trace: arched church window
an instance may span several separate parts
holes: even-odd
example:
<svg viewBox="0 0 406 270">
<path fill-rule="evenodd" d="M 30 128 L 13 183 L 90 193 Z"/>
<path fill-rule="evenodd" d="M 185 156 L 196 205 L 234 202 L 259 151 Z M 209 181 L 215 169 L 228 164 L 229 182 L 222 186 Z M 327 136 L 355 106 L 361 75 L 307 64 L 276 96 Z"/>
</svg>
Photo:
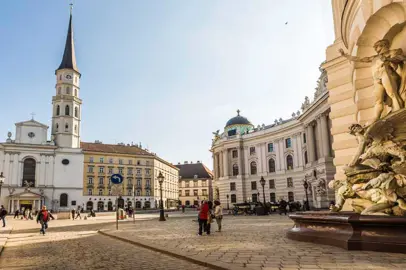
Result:
<svg viewBox="0 0 406 270">
<path fill-rule="evenodd" d="M 74 113 L 75 117 L 78 117 L 78 107 L 75 107 Z"/>
<path fill-rule="evenodd" d="M 61 93 L 61 87 L 58 87 L 58 95 L 62 94 Z"/>
<path fill-rule="evenodd" d="M 66 94 L 69 95 L 70 93 L 70 87 L 66 87 Z"/>
<path fill-rule="evenodd" d="M 58 104 L 56 110 L 56 115 L 59 116 L 60 114 L 60 107 Z"/>
<path fill-rule="evenodd" d="M 290 170 L 294 169 L 293 168 L 293 159 L 291 155 L 288 155 L 286 158 L 287 165 L 287 169 Z"/>
<path fill-rule="evenodd" d="M 68 131 L 68 124 L 66 122 L 65 127 L 65 131 Z"/>
<path fill-rule="evenodd" d="M 36 165 L 36 161 L 32 158 L 28 158 L 24 160 L 23 176 L 22 183 L 23 186 L 27 186 L 27 184 L 31 187 L 35 186 L 35 179 Z"/>
<path fill-rule="evenodd" d="M 269 158 L 268 164 L 269 162 L 268 166 L 269 164 L 269 172 L 271 173 L 275 172 L 275 161 L 272 157 L 270 160 Z"/>
<path fill-rule="evenodd" d="M 68 205 L 68 194 L 64 193 L 63 192 L 60 196 L 60 207 L 67 207 Z"/>
<path fill-rule="evenodd" d="M 58 131 L 59 127 L 58 122 L 56 125 L 56 131 Z"/>
<path fill-rule="evenodd" d="M 66 105 L 65 108 L 65 115 L 70 115 L 70 110 L 69 105 Z"/>
<path fill-rule="evenodd" d="M 256 162 L 251 162 L 250 167 L 251 175 L 256 175 L 257 173 L 257 166 Z"/>
</svg>

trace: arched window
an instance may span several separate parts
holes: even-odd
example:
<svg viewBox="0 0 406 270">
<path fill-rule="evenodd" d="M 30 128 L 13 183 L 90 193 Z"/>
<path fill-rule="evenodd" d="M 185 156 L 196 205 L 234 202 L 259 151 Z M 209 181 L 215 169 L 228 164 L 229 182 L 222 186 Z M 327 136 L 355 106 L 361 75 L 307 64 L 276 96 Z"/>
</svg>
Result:
<svg viewBox="0 0 406 270">
<path fill-rule="evenodd" d="M 251 162 L 250 167 L 251 175 L 256 175 L 257 173 L 257 167 L 256 162 L 252 161 L 254 162 Z"/>
<path fill-rule="evenodd" d="M 188 199 L 185 203 L 186 206 L 190 206 L 190 201 Z"/>
<path fill-rule="evenodd" d="M 88 201 L 86 204 L 86 210 L 90 211 L 91 210 L 93 209 L 93 202 L 92 201 Z"/>
<path fill-rule="evenodd" d="M 65 125 L 65 131 L 68 131 L 68 127 L 69 129 L 67 122 Z"/>
<path fill-rule="evenodd" d="M 57 94 L 60 95 L 61 93 L 61 87 L 58 87 L 58 91 Z"/>
<path fill-rule="evenodd" d="M 74 127 L 74 131 L 76 134 L 77 130 L 77 125 L 75 125 Z"/>
<path fill-rule="evenodd" d="M 64 193 L 63 192 L 60 196 L 60 207 L 68 207 L 68 194 Z"/>
<path fill-rule="evenodd" d="M 78 117 L 78 107 L 75 107 L 74 112 L 75 117 Z"/>
<path fill-rule="evenodd" d="M 290 170 L 294 169 L 293 168 L 293 159 L 291 155 L 288 155 L 286 158 L 287 165 L 287 169 Z"/>
<path fill-rule="evenodd" d="M 140 201 L 136 201 L 135 206 L 137 208 L 141 208 L 142 206 L 141 207 L 141 202 Z"/>
<path fill-rule="evenodd" d="M 60 114 L 60 107 L 61 106 L 57 105 L 56 110 L 56 115 L 59 116 Z"/>
<path fill-rule="evenodd" d="M 65 115 L 70 115 L 70 110 L 69 105 L 66 105 L 65 108 Z"/>
<path fill-rule="evenodd" d="M 146 201 L 145 204 L 145 208 L 151 208 L 151 205 L 149 201 Z"/>
<path fill-rule="evenodd" d="M 307 151 L 304 152 L 304 156 L 305 164 L 309 163 L 308 162 L 308 158 Z"/>
<path fill-rule="evenodd" d="M 231 203 L 236 203 L 237 202 L 236 195 L 237 194 L 231 194 L 230 198 L 231 196 Z"/>
<path fill-rule="evenodd" d="M 237 164 L 234 164 L 233 167 L 233 176 L 237 176 L 239 173 L 239 169 Z"/>
<path fill-rule="evenodd" d="M 294 202 L 294 193 L 292 192 L 288 192 L 288 201 L 290 202 Z"/>
<path fill-rule="evenodd" d="M 66 94 L 69 95 L 70 93 L 70 87 L 66 87 Z"/>
<path fill-rule="evenodd" d="M 56 125 L 55 130 L 58 131 L 59 127 L 58 123 L 56 123 Z"/>
<path fill-rule="evenodd" d="M 75 98 L 76 96 L 77 98 L 77 93 L 78 93 L 76 88 L 74 91 Z"/>
<path fill-rule="evenodd" d="M 35 185 L 35 178 L 36 166 L 36 162 L 35 160 L 31 158 L 28 158 L 24 160 L 23 177 L 23 181 L 22 185 L 25 186 L 29 185 L 30 187 L 34 187 Z"/>
<path fill-rule="evenodd" d="M 275 166 L 275 161 L 272 157 L 271 160 L 270 158 L 268 162 L 269 168 L 269 172 L 272 173 L 276 171 Z"/>
</svg>

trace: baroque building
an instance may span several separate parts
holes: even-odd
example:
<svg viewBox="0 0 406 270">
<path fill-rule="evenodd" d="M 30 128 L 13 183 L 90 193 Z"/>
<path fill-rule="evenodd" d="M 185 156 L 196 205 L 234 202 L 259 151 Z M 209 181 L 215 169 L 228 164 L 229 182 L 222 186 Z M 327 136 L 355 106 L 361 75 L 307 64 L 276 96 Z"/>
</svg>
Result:
<svg viewBox="0 0 406 270">
<path fill-rule="evenodd" d="M 285 120 L 280 118 L 270 125 L 260 125 L 256 127 L 246 118 L 240 115 L 240 111 L 227 122 L 222 133 L 218 130 L 214 134 L 211 151 L 213 155 L 215 197 L 231 206 L 235 203 L 240 203 L 248 201 L 263 201 L 263 190 L 265 194 L 265 202 L 275 202 L 283 198 L 289 201 L 306 201 L 306 193 L 303 185 L 305 179 L 308 183 L 308 195 L 310 206 L 317 208 L 323 208 L 328 207 L 329 201 L 334 199 L 334 191 L 327 189 L 327 183 L 333 178 L 335 171 L 333 163 L 334 152 L 332 150 L 331 121 L 329 117 L 330 107 L 327 101 L 329 94 L 326 88 L 327 78 L 326 72 L 322 70 L 312 102 L 307 96 L 302 106 L 302 112 L 293 113 L 291 118 Z M 263 176 L 266 182 L 263 189 L 259 181 Z"/>
<path fill-rule="evenodd" d="M 165 179 L 162 185 L 164 208 L 176 207 L 178 199 L 178 188 L 179 170 L 178 168 L 136 145 L 126 145 L 122 143 L 114 145 L 112 144 L 104 144 L 97 140 L 95 143 L 82 142 L 81 145 L 84 153 L 83 184 L 83 195 L 85 199 L 83 206 L 86 210 L 96 209 L 99 211 L 112 211 L 115 205 L 115 196 L 110 178 L 112 174 L 121 174 L 124 178 L 121 194 L 117 204 L 122 208 L 136 205 L 135 209 L 146 208 L 156 208 L 160 199 L 160 193 L 157 177 L 161 171 Z"/>
<path fill-rule="evenodd" d="M 52 98 L 52 119 L 51 138 L 47 137 L 48 126 L 32 119 L 24 122 L 16 123 L 15 138 L 10 131 L 6 142 L 0 144 L 0 170 L 6 179 L 2 187 L 0 197 L 0 203 L 6 206 L 10 213 L 17 209 L 26 208 L 37 210 L 44 204 L 50 209 L 61 211 L 65 211 L 82 204 L 83 155 L 80 145 L 80 114 L 82 101 L 79 97 L 79 83 L 81 75 L 76 64 L 73 35 L 72 14 L 70 15 L 65 47 L 61 63 L 55 72 L 56 78 L 55 92 Z"/>
<path fill-rule="evenodd" d="M 179 200 L 182 205 L 189 206 L 193 205 L 197 206 L 201 200 L 213 200 L 213 190 L 212 185 L 213 173 L 204 164 L 199 161 L 197 163 L 189 162 L 185 161 L 183 165 L 179 163 L 175 165 L 179 170 Z"/>
</svg>

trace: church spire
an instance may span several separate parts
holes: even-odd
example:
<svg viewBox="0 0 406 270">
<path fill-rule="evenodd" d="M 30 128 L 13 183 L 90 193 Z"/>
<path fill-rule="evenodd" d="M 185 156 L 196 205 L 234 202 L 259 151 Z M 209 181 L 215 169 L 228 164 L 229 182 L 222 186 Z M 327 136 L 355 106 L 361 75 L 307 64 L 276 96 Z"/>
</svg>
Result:
<svg viewBox="0 0 406 270">
<path fill-rule="evenodd" d="M 79 73 L 79 69 L 77 68 L 76 61 L 74 45 L 73 33 L 72 20 L 72 5 L 71 3 L 70 12 L 70 16 L 68 30 L 63 57 L 60 65 L 58 69 L 56 70 L 65 69 L 72 69 L 77 72 Z"/>
</svg>

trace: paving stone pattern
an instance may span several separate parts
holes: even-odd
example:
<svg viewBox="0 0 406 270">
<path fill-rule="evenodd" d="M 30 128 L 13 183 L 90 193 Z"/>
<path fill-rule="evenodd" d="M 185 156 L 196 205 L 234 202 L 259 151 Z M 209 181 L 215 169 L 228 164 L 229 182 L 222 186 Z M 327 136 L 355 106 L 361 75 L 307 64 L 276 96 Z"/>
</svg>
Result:
<svg viewBox="0 0 406 270">
<path fill-rule="evenodd" d="M 170 270 L 185 269 L 209 269 L 189 262 L 136 246 L 98 234 L 94 224 L 93 225 L 66 227 L 50 229 L 45 236 L 40 235 L 38 230 L 20 231 L 16 231 L 11 234 L 8 240 L 5 248 L 0 258 L 0 269 L 6 269 L 10 270 L 21 269 L 61 269 L 65 270 L 78 269 L 149 269 L 166 269 Z"/>
<path fill-rule="evenodd" d="M 149 221 L 138 222 L 134 224 L 124 224 L 119 231 L 112 230 L 107 233 L 144 244 L 148 244 L 162 249 L 179 251 L 186 256 L 193 257 L 199 257 L 204 256 L 209 261 L 227 263 L 230 269 L 236 266 L 254 269 L 278 270 L 301 269 L 406 269 L 406 255 L 402 254 L 359 251 L 348 251 L 334 247 L 290 240 L 285 237 L 285 233 L 293 224 L 287 217 L 276 215 L 263 217 L 240 217 L 226 216 L 223 220 L 223 232 L 219 233 L 214 232 L 211 236 L 197 236 L 198 223 L 189 218 L 179 219 L 169 219 L 165 222 Z M 212 226 L 212 231 L 216 231 L 217 227 L 215 222 Z"/>
</svg>

